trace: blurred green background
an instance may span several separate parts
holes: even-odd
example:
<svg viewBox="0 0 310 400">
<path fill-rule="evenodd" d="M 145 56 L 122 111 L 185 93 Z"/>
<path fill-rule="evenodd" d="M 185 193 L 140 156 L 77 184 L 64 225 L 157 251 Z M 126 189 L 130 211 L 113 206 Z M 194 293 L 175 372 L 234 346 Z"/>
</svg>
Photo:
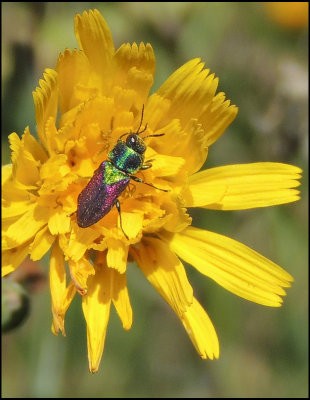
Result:
<svg viewBox="0 0 310 400">
<path fill-rule="evenodd" d="M 218 333 L 221 351 L 220 360 L 214 361 L 200 359 L 175 315 L 148 283 L 135 265 L 129 265 L 128 286 L 134 313 L 133 328 L 128 332 L 123 330 L 114 310 L 111 315 L 100 371 L 92 376 L 88 371 L 85 324 L 81 309 L 80 298 L 76 297 L 67 314 L 66 323 L 67 338 L 53 336 L 50 330 L 51 317 L 48 276 L 48 256 L 36 265 L 29 262 L 27 268 L 35 271 L 37 280 L 29 286 L 31 304 L 30 315 L 22 326 L 2 337 L 2 397 L 281 397 L 306 397 L 308 393 L 308 86 L 308 32 L 306 26 L 281 24 L 268 13 L 266 3 L 177 3 L 125 3 L 121 2 L 91 3 L 10 3 L 2 3 L 2 161 L 7 164 L 11 158 L 6 137 L 14 131 L 21 135 L 27 124 L 35 134 L 35 118 L 32 94 L 45 68 L 54 68 L 58 56 L 64 49 L 77 47 L 73 27 L 73 16 L 91 8 L 99 8 L 112 32 L 116 48 L 125 42 L 151 42 L 158 64 L 153 92 L 179 67 L 191 58 L 200 57 L 220 79 L 219 89 L 240 108 L 237 118 L 222 137 L 210 149 L 206 167 L 238 163 L 265 161 L 283 162 L 297 165 L 304 169 L 301 191 L 303 199 L 296 203 L 269 208 L 234 212 L 202 211 L 192 213 L 194 225 L 220 233 L 241 241 L 279 264 L 294 276 L 295 281 L 280 309 L 264 307 L 236 297 L 187 265 L 187 271 L 196 296 L 208 312 Z"/>
</svg>

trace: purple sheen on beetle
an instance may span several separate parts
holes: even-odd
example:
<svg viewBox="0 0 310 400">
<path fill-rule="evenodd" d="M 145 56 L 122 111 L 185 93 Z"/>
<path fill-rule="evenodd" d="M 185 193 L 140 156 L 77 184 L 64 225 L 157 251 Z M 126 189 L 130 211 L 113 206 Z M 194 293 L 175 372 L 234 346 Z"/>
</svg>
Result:
<svg viewBox="0 0 310 400">
<path fill-rule="evenodd" d="M 115 204 L 118 198 L 130 182 L 130 177 L 125 173 L 115 168 L 110 161 L 103 161 L 100 165 L 89 182 L 78 197 L 77 218 L 77 222 L 80 227 L 83 228 L 89 227 L 97 222 L 107 214 L 108 214 Z"/>
</svg>

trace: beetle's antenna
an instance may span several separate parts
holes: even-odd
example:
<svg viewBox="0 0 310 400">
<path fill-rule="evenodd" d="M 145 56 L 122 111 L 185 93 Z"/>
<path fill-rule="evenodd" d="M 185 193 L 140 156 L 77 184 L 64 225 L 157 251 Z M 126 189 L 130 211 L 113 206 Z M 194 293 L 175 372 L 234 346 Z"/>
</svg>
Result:
<svg viewBox="0 0 310 400">
<path fill-rule="evenodd" d="M 141 119 L 139 127 L 136 133 L 137 135 L 142 132 L 139 132 L 142 125 L 144 112 L 144 103 L 142 107 Z M 145 132 L 146 127 L 144 130 Z"/>
<path fill-rule="evenodd" d="M 166 134 L 164 133 L 160 134 L 155 134 L 146 136 L 141 139 L 145 140 L 146 138 L 153 137 L 158 137 L 163 136 Z"/>
<path fill-rule="evenodd" d="M 141 119 L 139 127 L 136 133 L 134 134 L 137 135 L 138 135 L 146 131 L 148 126 L 147 123 L 145 126 L 143 130 L 141 132 L 140 129 L 142 125 L 144 113 L 144 103 L 142 107 Z M 119 138 L 120 139 L 125 136 L 131 134 L 132 134 L 131 130 L 129 133 L 127 132 L 121 135 Z"/>
</svg>

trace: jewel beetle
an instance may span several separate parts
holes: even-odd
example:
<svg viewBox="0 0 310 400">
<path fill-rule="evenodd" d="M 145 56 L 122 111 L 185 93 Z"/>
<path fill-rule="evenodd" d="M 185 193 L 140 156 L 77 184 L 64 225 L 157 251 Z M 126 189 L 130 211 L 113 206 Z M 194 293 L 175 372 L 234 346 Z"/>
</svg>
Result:
<svg viewBox="0 0 310 400">
<path fill-rule="evenodd" d="M 151 160 L 144 163 L 144 154 L 146 150 L 146 145 L 144 141 L 146 138 L 163 136 L 165 134 L 157 134 L 149 135 L 143 138 L 139 135 L 147 130 L 147 123 L 144 129 L 140 131 L 143 119 L 144 106 L 143 105 L 140 124 L 136 133 L 131 132 L 121 135 L 116 144 L 108 154 L 108 160 L 103 161 L 95 172 L 86 186 L 81 192 L 78 197 L 77 216 L 77 222 L 79 227 L 84 228 L 91 226 L 108 214 L 115 204 L 120 216 L 120 226 L 127 239 L 129 238 L 124 231 L 122 226 L 121 211 L 119 197 L 128 185 L 131 180 L 145 184 L 161 191 L 168 192 L 169 190 L 159 188 L 149 183 L 145 182 L 140 178 L 134 175 L 137 171 L 147 169 L 152 166 Z M 121 139 L 125 136 L 127 136 L 126 140 Z"/>
</svg>

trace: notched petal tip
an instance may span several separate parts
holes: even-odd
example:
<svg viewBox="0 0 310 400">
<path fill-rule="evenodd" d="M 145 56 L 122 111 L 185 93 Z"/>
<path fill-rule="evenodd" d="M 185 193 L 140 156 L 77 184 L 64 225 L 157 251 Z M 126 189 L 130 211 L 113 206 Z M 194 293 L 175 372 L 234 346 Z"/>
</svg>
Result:
<svg viewBox="0 0 310 400">
<path fill-rule="evenodd" d="M 48 149 L 49 145 L 47 138 L 45 134 L 45 125 L 47 121 L 51 116 L 56 121 L 58 102 L 58 78 L 57 72 L 51 69 L 46 69 L 43 75 L 44 79 L 39 79 L 39 85 L 33 93 L 33 96 L 35 107 L 36 118 L 38 134 L 40 140 L 44 147 Z"/>
<path fill-rule="evenodd" d="M 76 14 L 74 21 L 75 29 L 75 34 L 80 47 L 85 53 L 88 58 L 91 65 L 95 71 L 99 74 L 106 70 L 114 53 L 114 44 L 110 30 L 105 20 L 98 10 L 95 9 L 88 12 L 84 11 L 82 15 Z"/>
<path fill-rule="evenodd" d="M 212 360 L 219 358 L 219 343 L 217 335 L 214 327 L 208 315 L 196 298 L 193 298 L 193 303 L 181 317 L 182 323 L 199 355 L 203 360 L 208 358 Z"/>
<path fill-rule="evenodd" d="M 132 92 L 134 95 L 132 101 L 139 112 L 141 112 L 142 105 L 145 104 L 148 94 L 153 82 L 155 71 L 155 56 L 151 45 L 142 43 L 139 46 L 135 43 L 131 44 L 125 42 L 115 53 L 113 59 L 113 77 L 116 87 L 122 88 L 123 90 Z"/>
</svg>

